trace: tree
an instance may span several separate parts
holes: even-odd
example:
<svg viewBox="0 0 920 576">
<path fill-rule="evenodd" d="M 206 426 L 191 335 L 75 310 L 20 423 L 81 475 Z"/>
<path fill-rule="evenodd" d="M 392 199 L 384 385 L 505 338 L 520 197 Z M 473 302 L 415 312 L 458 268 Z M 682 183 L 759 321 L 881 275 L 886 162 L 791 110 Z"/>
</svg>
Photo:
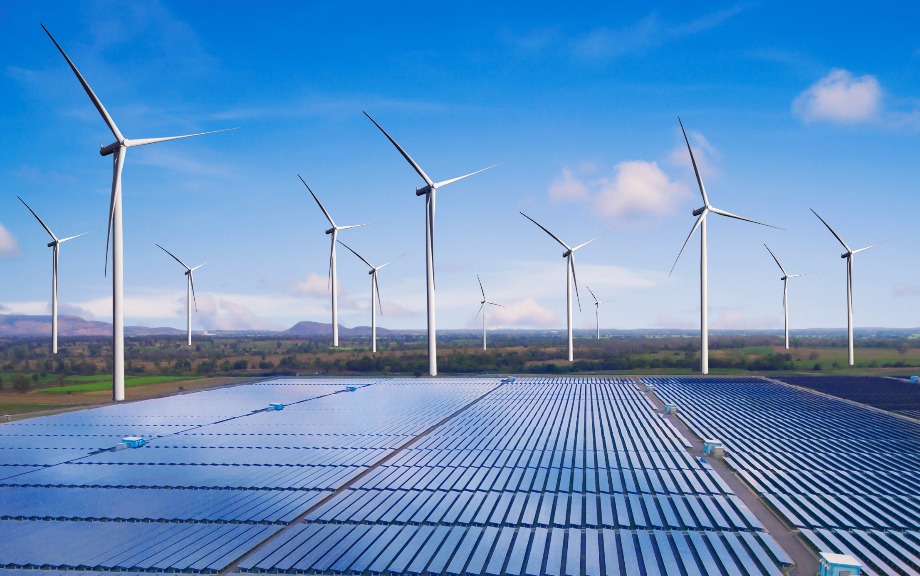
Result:
<svg viewBox="0 0 920 576">
<path fill-rule="evenodd" d="M 20 374 L 15 376 L 12 381 L 13 387 L 16 391 L 21 392 L 28 392 L 30 385 L 29 379 L 25 376 Z"/>
</svg>

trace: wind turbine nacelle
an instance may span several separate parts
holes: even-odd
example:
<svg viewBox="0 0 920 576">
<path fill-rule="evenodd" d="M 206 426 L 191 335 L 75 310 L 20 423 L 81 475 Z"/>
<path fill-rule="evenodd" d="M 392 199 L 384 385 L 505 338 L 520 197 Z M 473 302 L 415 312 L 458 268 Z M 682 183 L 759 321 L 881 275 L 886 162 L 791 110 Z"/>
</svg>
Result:
<svg viewBox="0 0 920 576">
<path fill-rule="evenodd" d="M 706 207 L 704 206 L 693 211 L 692 214 L 694 216 L 698 216 L 702 214 L 706 209 Z"/>
<path fill-rule="evenodd" d="M 562 253 L 562 257 L 566 258 L 570 255 L 572 251 L 570 250 Z"/>
<path fill-rule="evenodd" d="M 113 153 L 121 146 L 121 142 L 115 142 L 107 146 L 100 147 L 100 155 L 103 156 L 111 155 Z"/>
<path fill-rule="evenodd" d="M 52 241 L 47 244 L 47 247 L 53 247 L 59 242 L 55 241 Z"/>
<path fill-rule="evenodd" d="M 417 196 L 421 196 L 427 194 L 431 191 L 431 186 L 425 185 L 427 186 L 425 186 L 421 188 L 417 188 L 416 193 Z"/>
<path fill-rule="evenodd" d="M 335 232 L 335 228 L 330 228 L 325 231 L 325 234 L 330 235 L 328 234 L 332 234 Z"/>
<path fill-rule="evenodd" d="M 848 258 L 850 254 L 851 253 L 843 253 L 842 255 L 841 253 L 841 258 L 844 259 Z"/>
</svg>

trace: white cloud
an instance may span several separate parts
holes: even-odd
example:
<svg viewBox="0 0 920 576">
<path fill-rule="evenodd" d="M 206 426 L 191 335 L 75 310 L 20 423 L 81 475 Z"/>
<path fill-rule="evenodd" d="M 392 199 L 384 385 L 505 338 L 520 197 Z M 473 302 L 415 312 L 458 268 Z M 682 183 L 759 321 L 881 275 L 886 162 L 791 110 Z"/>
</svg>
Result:
<svg viewBox="0 0 920 576">
<path fill-rule="evenodd" d="M 870 75 L 855 77 L 847 70 L 834 69 L 798 96 L 793 103 L 792 112 L 806 122 L 823 121 L 851 123 L 865 122 L 876 118 L 881 108 L 882 91 L 877 79 Z"/>
<path fill-rule="evenodd" d="M 715 164 L 720 155 L 717 150 L 701 133 L 690 130 L 687 134 L 693 149 L 694 158 L 699 171 L 704 180 L 718 176 L 720 173 Z M 693 163 L 682 135 L 679 135 L 679 142 L 667 157 L 667 163 L 685 170 L 695 177 L 693 169 Z"/>
<path fill-rule="evenodd" d="M 0 223 L 0 258 L 6 258 L 19 256 L 21 253 L 19 249 L 18 244 L 14 236 Z"/>
<path fill-rule="evenodd" d="M 214 330 L 278 329 L 278 325 L 263 320 L 252 310 L 246 306 L 223 297 L 219 298 L 208 295 L 198 297 L 198 310 L 193 316 L 193 322 Z"/>
<path fill-rule="evenodd" d="M 637 161 L 627 161 L 616 164 L 614 177 L 600 180 L 600 188 L 595 198 L 595 203 L 601 217 L 614 218 L 632 214 L 644 214 L 659 215 L 674 211 L 678 206 L 677 200 L 686 195 L 686 188 L 672 181 L 668 177 L 655 162 Z"/>
<path fill-rule="evenodd" d="M 496 328 L 509 327 L 522 328 L 551 328 L 559 326 L 560 320 L 556 313 L 542 306 L 533 298 L 529 298 L 510 304 L 504 308 L 492 307 L 489 323 Z"/>
<path fill-rule="evenodd" d="M 331 289 L 328 278 L 314 273 L 310 273 L 305 281 L 296 283 L 293 289 L 294 294 L 302 296 L 315 297 L 329 297 Z"/>
<path fill-rule="evenodd" d="M 381 303 L 380 307 L 381 316 L 400 318 L 411 318 L 419 316 L 419 311 L 409 309 L 401 305 L 394 301 L 389 301 Z"/>
<path fill-rule="evenodd" d="M 551 201 L 560 203 L 565 202 L 585 202 L 588 198 L 588 188 L 581 180 L 576 177 L 570 168 L 564 167 L 561 175 L 552 182 L 549 187 L 549 194 Z"/>
<path fill-rule="evenodd" d="M 711 323 L 711 328 L 718 330 L 739 330 L 772 328 L 782 327 L 782 318 L 775 315 L 749 316 L 739 309 L 727 309 L 718 313 Z"/>
</svg>

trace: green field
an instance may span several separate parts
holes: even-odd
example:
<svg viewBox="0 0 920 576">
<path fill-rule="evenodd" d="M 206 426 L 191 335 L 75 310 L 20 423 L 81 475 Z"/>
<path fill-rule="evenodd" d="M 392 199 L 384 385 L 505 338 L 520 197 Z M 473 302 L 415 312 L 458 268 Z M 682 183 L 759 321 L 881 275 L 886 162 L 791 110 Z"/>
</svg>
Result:
<svg viewBox="0 0 920 576">
<path fill-rule="evenodd" d="M 98 391 L 111 389 L 112 383 L 112 375 L 98 375 L 96 376 L 80 376 L 68 378 L 72 380 L 81 380 L 80 383 L 61 386 L 48 387 L 35 389 L 34 392 L 39 393 L 65 394 L 69 393 Z M 125 378 L 125 387 L 134 387 L 155 384 L 196 379 L 196 377 L 182 376 L 130 376 Z"/>
</svg>

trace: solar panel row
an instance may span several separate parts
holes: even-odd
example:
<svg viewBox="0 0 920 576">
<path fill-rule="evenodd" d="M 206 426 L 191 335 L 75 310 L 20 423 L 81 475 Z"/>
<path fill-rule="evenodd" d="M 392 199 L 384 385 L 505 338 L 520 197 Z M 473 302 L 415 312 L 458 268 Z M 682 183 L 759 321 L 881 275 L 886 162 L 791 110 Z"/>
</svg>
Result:
<svg viewBox="0 0 920 576">
<path fill-rule="evenodd" d="M 920 429 L 920 424 L 844 401 L 766 380 L 647 378 L 662 399 L 680 405 L 679 415 L 699 436 L 719 438 L 725 446 L 726 461 L 792 523 L 819 550 L 851 554 L 867 564 L 866 574 L 920 574 Z"/>
<path fill-rule="evenodd" d="M 457 381 L 393 380 L 345 393 L 343 385 L 322 382 L 249 385 L 16 422 L 0 426 L 0 460 L 12 463 L 1 467 L 0 498 L 5 503 L 0 512 L 0 565 L 10 568 L 59 568 L 92 570 L 219 571 L 392 451 L 492 389 L 498 381 L 481 379 Z M 144 435 L 149 442 L 144 448 L 98 452 L 113 446 L 124 435 Z M 46 453 L 58 454 L 39 467 L 22 466 Z M 268 402 L 285 403 L 284 411 L 265 411 Z M 49 439 L 58 450 L 44 447 Z"/>
<path fill-rule="evenodd" d="M 506 384 L 351 484 L 242 563 L 243 571 L 289 571 L 314 573 L 552 574 L 778 574 L 789 559 L 752 514 L 711 469 L 686 453 L 686 442 L 666 420 L 659 418 L 631 379 L 524 379 Z"/>
</svg>

